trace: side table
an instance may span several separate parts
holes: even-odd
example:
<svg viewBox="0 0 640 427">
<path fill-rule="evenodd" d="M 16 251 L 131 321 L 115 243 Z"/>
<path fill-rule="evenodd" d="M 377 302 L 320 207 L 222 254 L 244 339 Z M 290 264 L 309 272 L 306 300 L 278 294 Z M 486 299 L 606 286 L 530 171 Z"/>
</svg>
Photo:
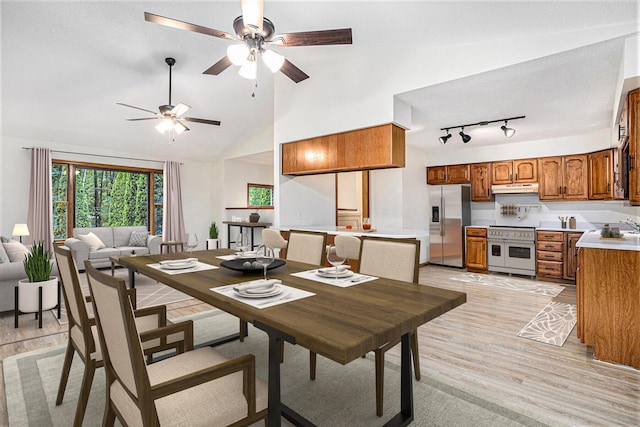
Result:
<svg viewBox="0 0 640 427">
<path fill-rule="evenodd" d="M 166 253 L 169 253 L 171 248 L 173 248 L 173 252 L 178 252 L 178 247 L 180 247 L 180 252 L 184 252 L 184 242 L 180 241 L 163 241 L 160 245 L 160 253 L 163 254 L 166 247 Z"/>
<path fill-rule="evenodd" d="M 223 221 L 223 224 L 227 224 L 227 247 L 231 249 L 231 243 L 237 243 L 231 240 L 231 226 L 240 227 L 240 232 L 241 234 L 244 228 L 249 228 L 251 231 L 250 237 L 251 237 L 251 250 L 255 249 L 256 245 L 254 243 L 254 232 L 256 228 L 266 228 L 271 226 L 271 223 L 263 223 L 259 222 L 253 223 L 249 222 Z"/>
<path fill-rule="evenodd" d="M 28 279 L 20 280 L 18 286 L 15 286 L 14 291 L 15 306 L 14 315 L 14 327 L 18 328 L 18 320 L 19 314 L 28 313 L 35 313 L 40 328 L 42 328 L 42 312 L 57 307 L 57 318 L 60 319 L 61 315 L 61 295 L 60 282 L 57 277 L 52 277 L 50 280 L 36 283 L 28 282 Z"/>
</svg>

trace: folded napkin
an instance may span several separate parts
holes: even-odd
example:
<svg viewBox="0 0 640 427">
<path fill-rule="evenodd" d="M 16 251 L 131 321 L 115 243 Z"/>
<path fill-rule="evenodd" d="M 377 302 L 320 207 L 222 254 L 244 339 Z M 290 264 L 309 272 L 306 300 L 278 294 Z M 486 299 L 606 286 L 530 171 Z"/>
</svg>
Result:
<svg viewBox="0 0 640 427">
<path fill-rule="evenodd" d="M 254 257 L 257 255 L 257 251 L 246 251 L 244 252 L 237 252 L 235 255 L 238 257 L 248 258 L 249 257 Z"/>
<path fill-rule="evenodd" d="M 276 284 L 282 284 L 281 280 L 277 279 L 267 279 L 269 280 L 259 279 L 261 280 L 256 280 L 242 283 L 237 285 L 233 287 L 233 290 L 237 292 L 245 291 L 251 289 L 266 288 L 274 286 Z"/>
<path fill-rule="evenodd" d="M 331 267 L 329 268 L 325 268 L 317 270 L 319 273 L 324 274 L 328 274 L 335 273 L 336 271 L 335 267 Z M 339 266 L 338 267 L 338 273 L 343 273 L 352 267 L 349 265 L 341 265 Z"/>
<path fill-rule="evenodd" d="M 198 261 L 198 259 L 196 258 L 189 258 L 185 259 L 171 260 L 160 261 L 159 264 L 164 265 L 182 264 L 193 263 Z"/>
</svg>

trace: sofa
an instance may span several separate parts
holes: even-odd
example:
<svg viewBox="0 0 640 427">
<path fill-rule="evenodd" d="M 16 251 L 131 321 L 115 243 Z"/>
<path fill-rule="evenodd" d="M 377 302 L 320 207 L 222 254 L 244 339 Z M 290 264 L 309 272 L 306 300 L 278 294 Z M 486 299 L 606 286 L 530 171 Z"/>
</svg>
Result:
<svg viewBox="0 0 640 427">
<path fill-rule="evenodd" d="M 27 277 L 22 260 L 12 262 L 4 248 L 3 244 L 0 242 L 0 312 L 9 311 L 13 311 L 15 307 L 15 295 L 14 290 L 17 285 L 19 280 L 26 279 Z M 52 260 L 52 269 L 51 276 L 59 277 L 58 271 L 54 260 Z M 1 241 L 5 243 L 11 240 L 2 236 Z M 29 245 L 25 247 L 29 250 Z"/>
<path fill-rule="evenodd" d="M 79 271 L 84 271 L 84 261 L 89 260 L 94 267 L 98 268 L 111 266 L 109 256 L 129 256 L 134 250 L 136 255 L 160 254 L 161 237 L 148 234 L 147 226 L 123 226 L 121 227 L 101 227 L 73 228 L 73 237 L 66 240 L 65 244 L 71 251 Z M 103 245 L 96 245 L 95 235 Z"/>
</svg>

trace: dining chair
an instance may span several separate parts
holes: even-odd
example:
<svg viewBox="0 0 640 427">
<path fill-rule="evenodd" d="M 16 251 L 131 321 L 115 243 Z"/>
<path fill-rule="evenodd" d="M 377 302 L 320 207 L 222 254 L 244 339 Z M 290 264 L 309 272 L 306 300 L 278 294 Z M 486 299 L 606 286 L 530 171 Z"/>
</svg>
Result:
<svg viewBox="0 0 640 427">
<path fill-rule="evenodd" d="M 98 336 L 103 350 L 106 379 L 106 397 L 103 426 L 113 426 L 117 417 L 122 425 L 156 426 L 163 425 L 197 426 L 250 425 L 266 418 L 268 395 L 266 383 L 255 376 L 255 357 L 252 353 L 233 359 L 228 359 L 209 346 L 193 350 L 193 321 L 188 321 L 190 333 L 185 334 L 184 352 L 149 365 L 144 364 L 144 352 L 140 342 L 132 308 L 127 298 L 124 280 L 103 273 L 86 263 L 92 301 L 97 321 Z"/>
<path fill-rule="evenodd" d="M 325 252 L 327 237 L 327 233 L 302 230 L 290 230 L 288 238 L 288 242 L 286 254 L 286 259 L 288 260 L 310 264 L 318 265 L 322 265 Z"/>
<path fill-rule="evenodd" d="M 84 372 L 73 426 L 81 426 L 90 392 L 95 370 L 103 366 L 103 356 L 97 335 L 95 318 L 89 316 L 86 305 L 89 299 L 83 293 L 76 264 L 71 251 L 62 247 L 54 246 L 54 251 L 62 285 L 62 291 L 68 319 L 68 342 L 56 400 L 56 406 L 62 404 L 69 374 L 74 356 L 76 352 L 84 364 Z M 162 331 L 164 335 L 151 339 L 144 339 L 144 352 L 150 360 L 153 353 L 171 349 L 179 350 L 183 346 L 184 334 L 179 329 L 174 330 L 177 326 L 167 327 L 166 312 L 166 306 L 155 306 L 134 311 L 139 330 L 144 331 L 156 330 Z M 134 308 L 136 297 L 135 289 L 131 289 L 126 291 Z"/>
<path fill-rule="evenodd" d="M 419 275 L 420 240 L 414 239 L 400 239 L 363 236 L 361 240 L 358 273 L 417 284 Z M 384 376 L 384 354 L 390 349 L 396 346 L 401 340 L 394 340 L 374 350 L 376 383 L 376 416 L 383 416 Z M 417 329 L 411 332 L 411 345 L 415 376 L 418 381 L 421 377 L 420 370 L 417 334 Z M 310 378 L 314 381 L 316 372 L 316 354 L 310 351 Z"/>
<path fill-rule="evenodd" d="M 283 249 L 287 248 L 288 242 L 282 236 L 279 230 L 266 228 L 262 230 L 262 240 L 264 245 L 272 249 Z"/>
<path fill-rule="evenodd" d="M 338 255 L 344 256 L 348 260 L 359 260 L 360 252 L 361 241 L 358 237 L 350 235 L 336 235 L 334 239 L 334 244 L 336 248 Z"/>
</svg>

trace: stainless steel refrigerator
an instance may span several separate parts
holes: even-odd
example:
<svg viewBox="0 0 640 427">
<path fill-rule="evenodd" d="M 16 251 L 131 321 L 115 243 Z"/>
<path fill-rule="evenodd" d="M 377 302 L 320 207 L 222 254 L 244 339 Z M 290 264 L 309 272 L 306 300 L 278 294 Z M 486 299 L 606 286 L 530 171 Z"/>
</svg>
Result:
<svg viewBox="0 0 640 427">
<path fill-rule="evenodd" d="M 470 225 L 471 216 L 470 199 L 470 187 L 466 185 L 429 185 L 430 219 L 430 240 L 429 251 L 430 263 L 434 264 L 457 267 L 463 267 L 465 255 L 464 227 Z"/>
</svg>

